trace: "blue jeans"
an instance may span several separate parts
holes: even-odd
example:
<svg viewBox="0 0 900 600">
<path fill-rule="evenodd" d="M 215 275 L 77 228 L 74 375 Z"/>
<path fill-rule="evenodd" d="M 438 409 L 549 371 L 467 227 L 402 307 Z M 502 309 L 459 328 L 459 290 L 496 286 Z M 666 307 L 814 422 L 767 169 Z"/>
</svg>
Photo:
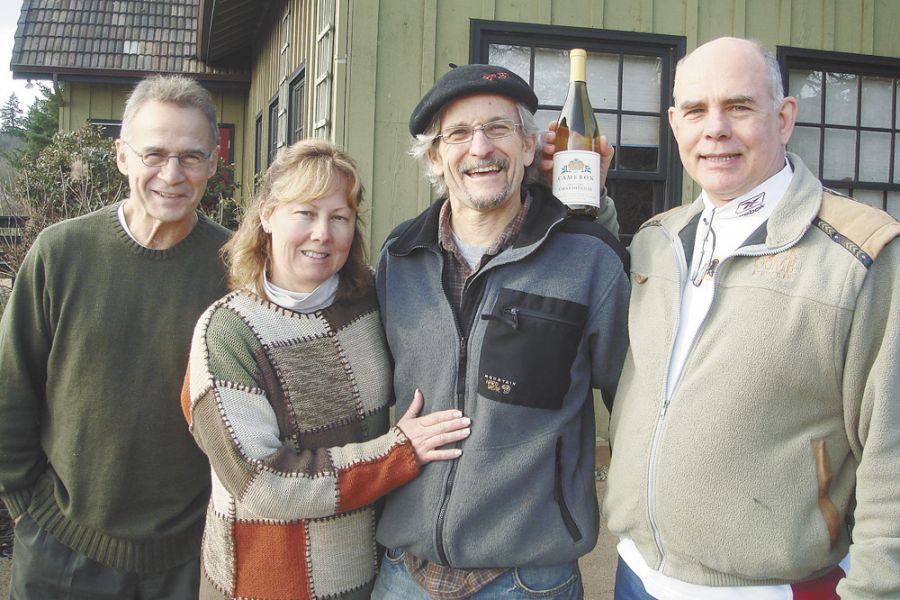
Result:
<svg viewBox="0 0 900 600">
<path fill-rule="evenodd" d="M 583 587 L 577 561 L 563 564 L 550 566 L 511 568 L 490 583 L 470 598 L 481 600 L 510 600 L 539 598 L 550 600 L 583 600 Z M 372 596 L 372 600 L 430 600 L 428 594 L 413 580 L 404 563 L 404 553 L 389 549 L 385 554 Z"/>
<path fill-rule="evenodd" d="M 628 566 L 619 556 L 616 574 L 614 593 L 614 600 L 657 600 L 647 592 L 641 580 Z"/>
</svg>

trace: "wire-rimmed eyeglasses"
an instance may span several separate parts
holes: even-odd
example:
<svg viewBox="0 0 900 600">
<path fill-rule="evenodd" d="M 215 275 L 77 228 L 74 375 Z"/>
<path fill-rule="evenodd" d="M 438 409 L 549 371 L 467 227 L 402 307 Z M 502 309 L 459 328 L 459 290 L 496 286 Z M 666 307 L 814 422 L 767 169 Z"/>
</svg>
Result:
<svg viewBox="0 0 900 600">
<path fill-rule="evenodd" d="M 695 287 L 699 287 L 706 276 L 714 274 L 718 261 L 713 258 L 715 253 L 716 237 L 712 224 L 716 209 L 712 208 L 709 219 L 702 219 L 707 229 L 701 244 L 701 253 L 691 273 L 691 281 Z"/>
<path fill-rule="evenodd" d="M 196 152 L 189 152 L 178 154 L 166 154 L 161 152 L 153 151 L 143 153 L 139 152 L 128 142 L 124 139 L 121 141 L 126 144 L 136 155 L 140 157 L 141 161 L 146 167 L 157 168 L 165 166 L 171 158 L 176 158 L 180 166 L 185 169 L 194 169 L 199 167 L 211 158 L 213 151 L 208 153 Z"/>
<path fill-rule="evenodd" d="M 498 139 L 510 136 L 517 131 L 521 124 L 511 119 L 500 119 L 476 126 L 462 125 L 451 126 L 444 129 L 435 137 L 443 139 L 447 144 L 459 144 L 469 142 L 472 140 L 476 131 L 482 131 L 487 138 L 492 139 Z"/>
</svg>

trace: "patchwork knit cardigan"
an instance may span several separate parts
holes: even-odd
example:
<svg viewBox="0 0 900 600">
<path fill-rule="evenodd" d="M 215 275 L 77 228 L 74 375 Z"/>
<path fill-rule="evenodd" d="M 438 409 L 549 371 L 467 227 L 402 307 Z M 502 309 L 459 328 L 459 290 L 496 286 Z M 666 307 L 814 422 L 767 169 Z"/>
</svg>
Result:
<svg viewBox="0 0 900 600">
<path fill-rule="evenodd" d="M 419 474 L 411 444 L 396 426 L 388 430 L 388 409 L 392 395 L 390 366 L 374 293 L 351 304 L 337 304 L 306 315 L 286 310 L 247 291 L 233 292 L 212 305 L 201 317 L 195 329 L 182 405 L 193 436 L 211 461 L 213 490 L 207 513 L 202 552 L 201 598 L 301 599 L 316 598 L 368 598 L 376 573 L 375 500 Z"/>
</svg>

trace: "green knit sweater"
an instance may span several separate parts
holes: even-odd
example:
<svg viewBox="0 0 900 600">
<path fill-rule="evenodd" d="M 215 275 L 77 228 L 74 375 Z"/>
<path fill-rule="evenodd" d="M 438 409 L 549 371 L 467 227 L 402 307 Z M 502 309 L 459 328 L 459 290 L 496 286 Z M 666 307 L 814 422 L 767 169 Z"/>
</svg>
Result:
<svg viewBox="0 0 900 600">
<path fill-rule="evenodd" d="M 184 241 L 169 250 L 149 250 L 134 242 L 120 225 L 115 205 L 53 226 L 41 233 L 24 261 L 0 325 L 0 496 L 14 517 L 26 510 L 41 527 L 66 545 L 96 561 L 122 570 L 157 573 L 197 556 L 210 484 L 207 463 L 184 425 L 179 403 L 193 324 L 207 306 L 226 291 L 217 253 L 229 232 L 203 217 Z"/>
</svg>

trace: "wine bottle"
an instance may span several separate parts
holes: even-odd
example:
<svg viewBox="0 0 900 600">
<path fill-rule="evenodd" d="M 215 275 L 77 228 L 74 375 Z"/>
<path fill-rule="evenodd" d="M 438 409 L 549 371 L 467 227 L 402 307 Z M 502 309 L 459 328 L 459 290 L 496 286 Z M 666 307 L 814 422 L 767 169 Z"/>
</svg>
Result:
<svg viewBox="0 0 900 600">
<path fill-rule="evenodd" d="M 588 95 L 585 76 L 587 55 L 585 49 L 573 49 L 569 51 L 570 63 L 570 82 L 566 98 L 559 116 L 553 160 L 552 185 L 554 195 L 567 205 L 569 216 L 585 220 L 594 220 L 598 215 L 601 189 L 599 180 L 601 160 L 599 152 L 600 132 Z"/>
</svg>

